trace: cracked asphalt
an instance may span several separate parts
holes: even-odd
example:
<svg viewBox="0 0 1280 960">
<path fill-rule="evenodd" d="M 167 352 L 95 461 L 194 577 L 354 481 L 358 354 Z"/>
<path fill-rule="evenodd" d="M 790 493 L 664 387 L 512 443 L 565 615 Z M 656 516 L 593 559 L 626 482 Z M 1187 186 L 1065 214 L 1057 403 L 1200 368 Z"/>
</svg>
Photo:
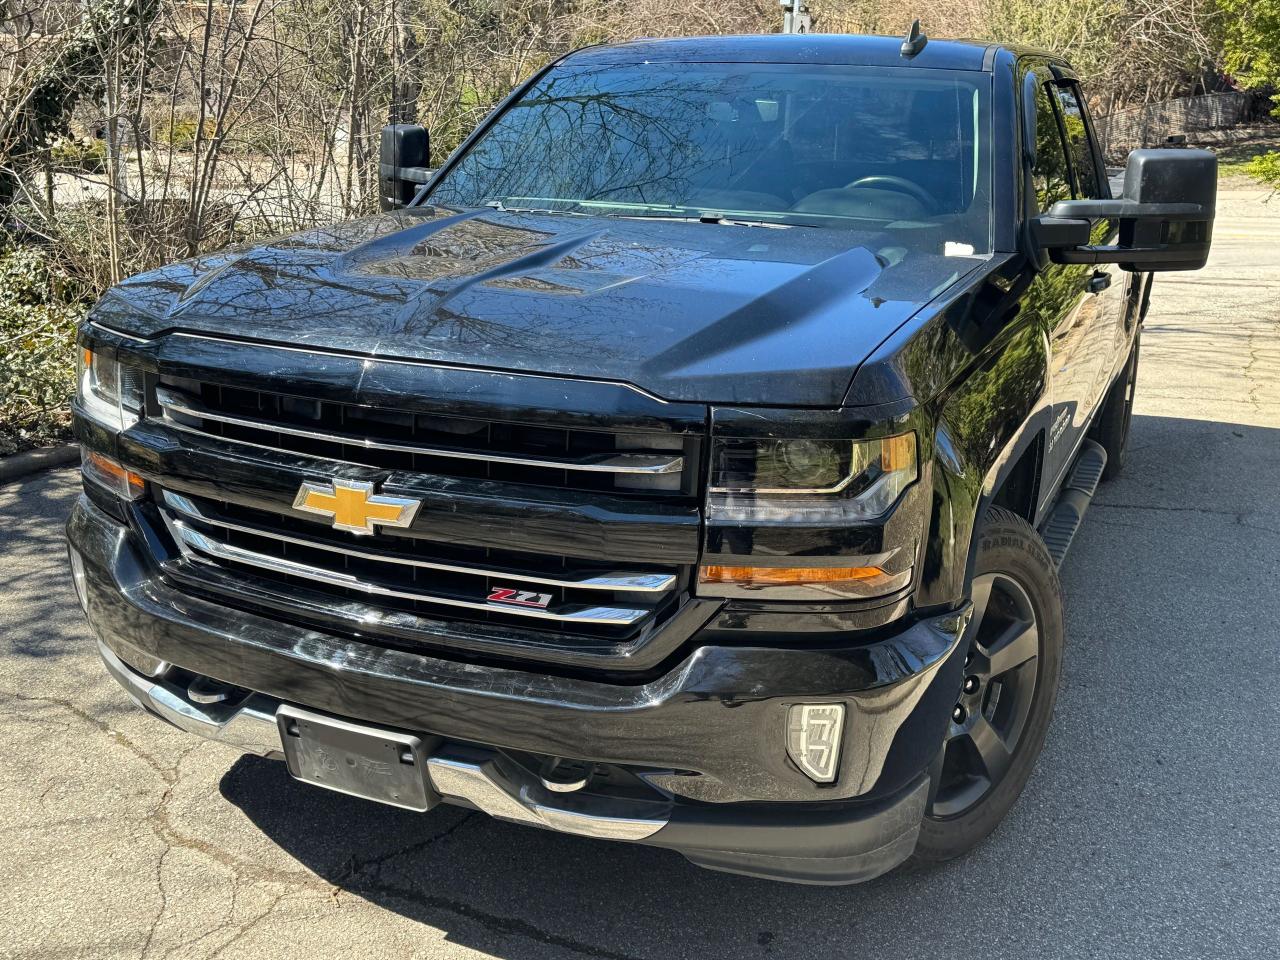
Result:
<svg viewBox="0 0 1280 960">
<path fill-rule="evenodd" d="M 1204 272 L 1159 278 L 1146 328 L 1130 459 L 1123 477 L 1101 491 L 1063 571 L 1069 642 L 1057 715 L 1036 775 L 1006 823 L 976 853 L 929 873 L 896 874 L 853 889 L 792 887 L 698 871 L 671 852 L 558 836 L 446 808 L 417 816 L 334 795 L 290 781 L 282 765 L 236 755 L 163 726 L 130 705 L 101 668 L 75 601 L 64 558 L 61 527 L 79 489 L 73 471 L 52 471 L 0 491 L 0 957 L 378 957 L 643 960 L 710 957 L 1275 958 L 1280 946 L 1280 488 L 1280 201 L 1265 207 L 1257 190 L 1222 194 L 1212 263 Z"/>
</svg>

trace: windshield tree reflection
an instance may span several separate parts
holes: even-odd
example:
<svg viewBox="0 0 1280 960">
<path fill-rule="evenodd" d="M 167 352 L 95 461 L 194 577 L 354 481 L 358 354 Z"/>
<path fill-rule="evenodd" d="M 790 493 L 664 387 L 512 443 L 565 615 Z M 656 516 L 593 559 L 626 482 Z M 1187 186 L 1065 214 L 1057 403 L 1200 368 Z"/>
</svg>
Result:
<svg viewBox="0 0 1280 960">
<path fill-rule="evenodd" d="M 964 72 L 761 64 L 655 64 L 564 67 L 554 69 L 505 112 L 433 190 L 428 202 L 458 208 L 492 205 L 507 209 L 634 217 L 705 218 L 892 231 L 902 249 L 963 256 L 986 254 L 990 248 L 989 77 Z"/>
</svg>

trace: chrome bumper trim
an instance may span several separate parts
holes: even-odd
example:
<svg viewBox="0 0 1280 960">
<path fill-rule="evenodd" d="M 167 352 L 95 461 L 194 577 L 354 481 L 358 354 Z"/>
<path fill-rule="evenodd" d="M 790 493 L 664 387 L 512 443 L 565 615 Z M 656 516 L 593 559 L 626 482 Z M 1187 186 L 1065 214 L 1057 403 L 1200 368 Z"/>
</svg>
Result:
<svg viewBox="0 0 1280 960">
<path fill-rule="evenodd" d="M 184 731 L 224 743 L 245 752 L 266 757 L 283 755 L 275 718 L 276 702 L 258 694 L 251 694 L 248 699 L 234 706 L 218 704 L 197 704 L 187 698 L 184 691 L 163 682 L 163 678 L 146 677 L 123 662 L 106 644 L 98 640 L 98 650 L 106 668 L 136 704 Z"/>
<path fill-rule="evenodd" d="M 433 788 L 445 799 L 464 802 L 493 817 L 587 837 L 635 841 L 650 838 L 667 824 L 667 816 L 658 814 L 662 804 L 590 796 L 556 797 L 562 804 L 552 805 L 539 797 L 540 789 L 534 780 L 524 783 L 502 771 L 496 757 L 477 761 L 448 755 L 448 751 L 426 758 L 427 774 Z M 281 702 L 254 692 L 236 706 L 194 703 L 176 686 L 136 672 L 99 639 L 98 650 L 106 668 L 136 704 L 180 729 L 259 756 L 277 758 L 283 757 L 276 714 Z"/>
<path fill-rule="evenodd" d="M 575 797 L 565 802 L 581 801 L 572 807 L 557 807 L 538 801 L 533 784 L 517 784 L 503 774 L 494 760 L 476 762 L 443 756 L 428 758 L 427 764 L 430 778 L 437 791 L 444 797 L 465 800 L 489 815 L 505 820 L 541 826 L 557 831 L 595 838 L 638 841 L 650 837 L 668 823 L 666 817 L 645 817 L 638 808 L 656 805 L 635 801 L 606 801 L 599 797 Z M 592 804 L 602 807 L 606 802 L 610 813 L 590 812 L 582 808 Z"/>
</svg>

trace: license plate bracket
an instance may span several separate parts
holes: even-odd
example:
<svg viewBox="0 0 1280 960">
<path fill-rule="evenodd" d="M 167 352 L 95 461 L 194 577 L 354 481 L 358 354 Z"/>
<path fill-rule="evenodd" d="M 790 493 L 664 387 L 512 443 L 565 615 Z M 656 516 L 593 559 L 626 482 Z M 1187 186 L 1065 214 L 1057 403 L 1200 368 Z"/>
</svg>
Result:
<svg viewBox="0 0 1280 960">
<path fill-rule="evenodd" d="M 426 755 L 422 738 L 412 734 L 354 723 L 292 706 L 282 705 L 275 714 L 289 774 L 297 779 L 316 786 L 409 810 L 426 811 L 439 802 L 426 774 Z"/>
</svg>

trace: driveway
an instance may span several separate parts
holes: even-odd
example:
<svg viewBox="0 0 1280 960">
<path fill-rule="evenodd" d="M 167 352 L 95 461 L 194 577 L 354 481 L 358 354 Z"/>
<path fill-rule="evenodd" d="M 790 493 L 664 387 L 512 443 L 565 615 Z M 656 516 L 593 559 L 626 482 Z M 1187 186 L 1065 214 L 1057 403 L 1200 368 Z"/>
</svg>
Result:
<svg viewBox="0 0 1280 960">
<path fill-rule="evenodd" d="M 1063 571 L 1069 643 L 1058 713 L 1037 772 L 1007 822 L 975 854 L 932 872 L 894 875 L 854 888 L 799 888 L 699 871 L 671 852 L 552 835 L 444 807 L 425 816 L 399 812 L 295 784 L 280 764 L 238 756 L 168 729 L 132 707 L 100 668 L 67 576 L 60 533 L 79 481 L 62 469 L 0 491 L 0 920 L 0 956 L 383 957 L 640 958 L 1220 958 L 1280 956 L 1280 287 L 1280 201 L 1266 208 L 1255 190 L 1223 193 L 1211 266 L 1202 272 L 1159 279 L 1145 333 L 1138 403 L 1125 475 L 1101 491 Z"/>
</svg>

